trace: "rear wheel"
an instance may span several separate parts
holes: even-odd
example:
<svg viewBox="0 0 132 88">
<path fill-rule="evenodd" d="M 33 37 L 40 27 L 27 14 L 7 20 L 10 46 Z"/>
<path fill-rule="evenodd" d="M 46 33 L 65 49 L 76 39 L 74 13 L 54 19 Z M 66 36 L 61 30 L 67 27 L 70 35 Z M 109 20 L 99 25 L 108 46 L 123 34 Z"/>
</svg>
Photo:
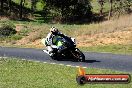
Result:
<svg viewBox="0 0 132 88">
<path fill-rule="evenodd" d="M 72 53 L 73 57 L 74 55 L 75 60 L 81 62 L 85 62 L 85 56 L 77 47 L 74 52 L 73 50 Z"/>
</svg>

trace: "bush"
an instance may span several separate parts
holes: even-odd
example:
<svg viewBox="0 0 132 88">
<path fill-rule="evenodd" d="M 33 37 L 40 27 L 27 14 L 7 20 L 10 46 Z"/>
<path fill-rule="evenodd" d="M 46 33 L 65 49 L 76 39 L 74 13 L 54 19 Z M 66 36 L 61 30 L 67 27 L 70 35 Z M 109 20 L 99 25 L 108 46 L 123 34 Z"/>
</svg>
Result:
<svg viewBox="0 0 132 88">
<path fill-rule="evenodd" d="M 0 36 L 4 37 L 14 35 L 12 34 L 16 34 L 17 31 L 11 26 L 9 25 L 3 25 L 0 29 Z"/>
<path fill-rule="evenodd" d="M 16 35 L 18 34 L 11 36 L 10 39 L 13 40 L 18 40 L 22 39 L 22 36 L 20 35 Z"/>
<path fill-rule="evenodd" d="M 22 36 L 28 36 L 28 33 L 32 30 L 26 29 L 22 29 L 24 30 L 21 30 L 18 34 Z"/>
</svg>

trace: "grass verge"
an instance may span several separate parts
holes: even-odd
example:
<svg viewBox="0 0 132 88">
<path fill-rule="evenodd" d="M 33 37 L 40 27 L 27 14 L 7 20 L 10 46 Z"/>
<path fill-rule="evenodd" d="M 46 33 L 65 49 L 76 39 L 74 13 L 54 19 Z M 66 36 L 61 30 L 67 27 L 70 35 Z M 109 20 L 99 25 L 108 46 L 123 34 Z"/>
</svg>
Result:
<svg viewBox="0 0 132 88">
<path fill-rule="evenodd" d="M 121 54 L 128 55 L 132 55 L 132 45 L 131 44 L 129 45 L 109 45 L 101 46 L 97 46 L 83 47 L 79 47 L 81 50 L 86 51 L 99 52 L 106 52 L 116 54 Z"/>
<path fill-rule="evenodd" d="M 131 88 L 132 84 L 132 83 L 128 84 L 112 84 L 112 87 L 111 84 L 87 84 L 83 86 L 80 86 L 76 83 L 75 78 L 78 70 L 77 68 L 61 66 L 60 65 L 46 64 L 40 62 L 36 62 L 24 60 L 10 58 L 6 59 L 1 58 L 0 61 L 0 88 L 89 88 L 93 87 L 94 88 Z M 93 68 L 87 68 L 86 70 L 87 74 L 116 74 L 127 73 L 125 72 L 121 72 L 110 70 L 101 69 Z"/>
<path fill-rule="evenodd" d="M 103 52 L 107 53 L 105 52 L 115 54 L 129 55 L 132 55 L 132 45 L 131 44 L 129 45 L 112 45 L 98 46 L 83 47 L 79 46 L 78 48 L 82 51 L 87 52 L 102 52 L 103 54 Z M 6 46 L 3 42 L 3 45 L 1 42 L 0 46 L 5 47 L 12 47 L 21 48 L 19 47 L 24 48 L 29 48 L 44 49 L 45 47 L 44 46 L 40 46 L 30 45 L 14 45 L 6 44 Z"/>
</svg>

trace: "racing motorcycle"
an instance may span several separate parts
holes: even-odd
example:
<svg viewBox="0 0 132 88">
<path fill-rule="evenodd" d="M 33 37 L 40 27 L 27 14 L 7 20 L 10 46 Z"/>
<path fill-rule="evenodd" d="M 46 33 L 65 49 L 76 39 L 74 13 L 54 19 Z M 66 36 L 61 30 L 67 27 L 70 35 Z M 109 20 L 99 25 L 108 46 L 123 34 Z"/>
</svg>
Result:
<svg viewBox="0 0 132 88">
<path fill-rule="evenodd" d="M 84 62 L 85 60 L 85 55 L 77 48 L 76 47 L 76 43 L 75 38 L 73 38 L 65 36 L 65 37 L 58 36 L 56 37 L 58 38 L 54 37 L 55 39 L 54 43 L 56 44 L 50 47 L 54 48 L 53 49 L 53 55 L 51 56 L 50 57 L 55 60 L 61 60 L 61 58 L 72 58 L 72 60 L 80 62 Z M 45 53 L 49 54 L 48 51 L 49 50 L 44 50 Z"/>
</svg>

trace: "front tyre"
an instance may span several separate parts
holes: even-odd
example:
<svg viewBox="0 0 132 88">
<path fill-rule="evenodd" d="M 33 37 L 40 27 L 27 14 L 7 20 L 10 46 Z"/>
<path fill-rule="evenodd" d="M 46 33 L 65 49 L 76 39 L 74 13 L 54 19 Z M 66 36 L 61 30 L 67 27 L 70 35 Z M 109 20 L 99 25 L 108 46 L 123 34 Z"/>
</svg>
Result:
<svg viewBox="0 0 132 88">
<path fill-rule="evenodd" d="M 74 55 L 75 60 L 81 62 L 85 62 L 85 55 L 77 48 L 76 47 L 75 51 L 72 52 L 73 57 Z"/>
</svg>

